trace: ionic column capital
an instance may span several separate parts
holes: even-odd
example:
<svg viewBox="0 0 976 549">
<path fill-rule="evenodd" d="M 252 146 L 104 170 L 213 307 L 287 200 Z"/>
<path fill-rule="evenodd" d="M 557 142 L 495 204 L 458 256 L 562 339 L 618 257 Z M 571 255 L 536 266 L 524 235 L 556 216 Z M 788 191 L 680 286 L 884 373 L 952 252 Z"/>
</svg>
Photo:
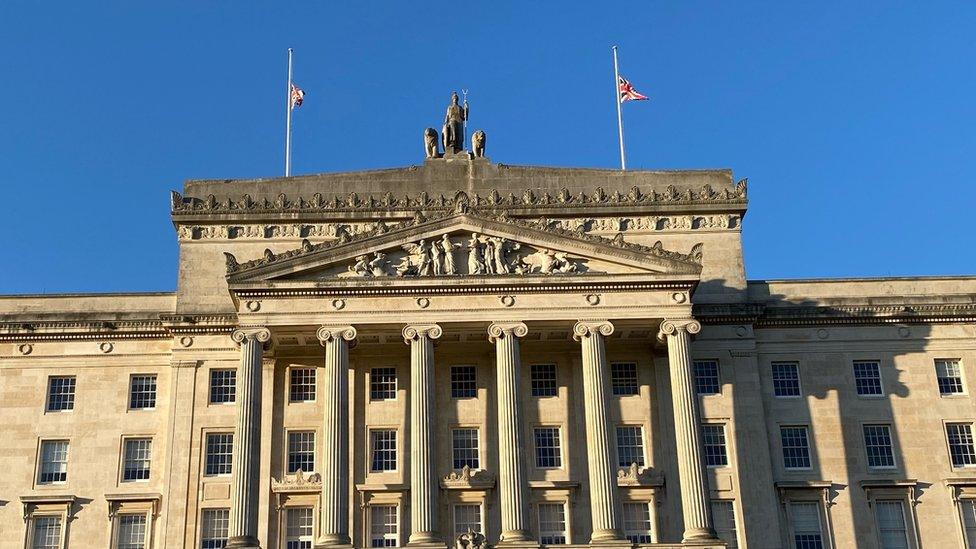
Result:
<svg viewBox="0 0 976 549">
<path fill-rule="evenodd" d="M 351 343 L 357 336 L 357 331 L 352 325 L 323 325 L 317 330 L 316 335 L 322 345 L 332 341 L 344 340 Z"/>
<path fill-rule="evenodd" d="M 701 328 L 701 324 L 697 320 L 689 318 L 683 319 L 667 319 L 662 322 L 660 326 L 660 330 L 658 334 L 658 339 L 662 341 L 668 336 L 672 336 L 681 333 L 696 334 L 700 332 Z"/>
<path fill-rule="evenodd" d="M 238 344 L 242 344 L 247 340 L 256 341 L 263 344 L 271 340 L 271 333 L 269 329 L 265 327 L 255 326 L 249 326 L 247 327 L 240 327 L 234 330 L 231 335 L 233 341 Z"/>
<path fill-rule="evenodd" d="M 413 341 L 425 337 L 431 340 L 440 338 L 443 333 L 442 328 L 436 324 L 411 324 L 403 327 L 402 335 L 405 343 L 409 344 Z"/>
<path fill-rule="evenodd" d="M 528 334 L 528 328 L 526 324 L 522 322 L 514 321 L 516 322 L 495 322 L 489 325 L 488 330 L 488 340 L 493 343 L 500 339 L 504 339 L 508 337 L 515 337 L 519 338 L 524 337 Z"/>
<path fill-rule="evenodd" d="M 573 332 L 574 339 L 578 341 L 593 335 L 601 335 L 605 337 L 610 336 L 614 331 L 614 326 L 609 320 L 580 320 L 574 325 Z"/>
</svg>

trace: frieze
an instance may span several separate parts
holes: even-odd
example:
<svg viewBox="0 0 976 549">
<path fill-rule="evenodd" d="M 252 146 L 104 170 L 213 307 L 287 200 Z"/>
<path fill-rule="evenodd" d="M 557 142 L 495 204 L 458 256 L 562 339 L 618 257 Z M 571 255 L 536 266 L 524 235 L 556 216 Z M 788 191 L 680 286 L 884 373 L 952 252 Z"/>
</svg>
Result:
<svg viewBox="0 0 976 549">
<path fill-rule="evenodd" d="M 183 240 L 203 240 L 210 239 L 223 240 L 246 239 L 303 238 L 319 238 L 342 239 L 346 237 L 372 231 L 377 223 L 338 223 L 304 224 L 261 224 L 239 225 L 180 225 L 177 231 L 178 239 Z M 388 226 L 394 227 L 399 224 L 389 221 Z"/>
</svg>

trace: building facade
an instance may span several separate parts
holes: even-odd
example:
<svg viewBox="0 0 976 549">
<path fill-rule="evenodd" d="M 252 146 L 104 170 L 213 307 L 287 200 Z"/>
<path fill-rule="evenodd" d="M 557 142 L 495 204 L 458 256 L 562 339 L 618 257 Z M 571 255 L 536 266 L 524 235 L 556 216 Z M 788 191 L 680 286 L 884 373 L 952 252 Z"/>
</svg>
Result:
<svg viewBox="0 0 976 549">
<path fill-rule="evenodd" d="M 517 167 L 456 154 L 400 169 L 255 180 L 188 181 L 172 198 L 172 217 L 180 248 L 176 293 L 0 297 L 0 548 L 386 547 L 587 546 L 818 548 L 976 547 L 976 386 L 976 278 L 747 281 L 740 237 L 747 205 L 746 186 L 727 171 L 631 171 Z"/>
</svg>

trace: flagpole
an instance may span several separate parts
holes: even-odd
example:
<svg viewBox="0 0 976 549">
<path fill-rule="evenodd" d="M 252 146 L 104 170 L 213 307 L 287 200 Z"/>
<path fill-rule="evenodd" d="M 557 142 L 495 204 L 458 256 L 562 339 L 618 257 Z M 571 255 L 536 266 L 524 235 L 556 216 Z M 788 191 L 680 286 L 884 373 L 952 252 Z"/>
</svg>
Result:
<svg viewBox="0 0 976 549">
<path fill-rule="evenodd" d="M 623 129 L 622 124 L 622 115 L 618 65 L 617 52 L 617 45 L 612 46 L 614 70 L 614 85 L 617 114 L 621 170 L 626 170 Z"/>
<path fill-rule="evenodd" d="M 292 78 L 292 58 L 293 52 L 292 48 L 288 48 L 288 63 L 287 74 L 286 97 L 286 128 L 285 151 L 285 177 L 291 176 L 291 134 L 292 102 L 291 94 Z"/>
</svg>

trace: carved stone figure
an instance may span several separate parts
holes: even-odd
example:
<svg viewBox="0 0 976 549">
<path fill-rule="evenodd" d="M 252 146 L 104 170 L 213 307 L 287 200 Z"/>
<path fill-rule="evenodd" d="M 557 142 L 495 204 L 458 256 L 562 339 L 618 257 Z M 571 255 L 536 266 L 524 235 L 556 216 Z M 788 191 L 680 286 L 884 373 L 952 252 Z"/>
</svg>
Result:
<svg viewBox="0 0 976 549">
<path fill-rule="evenodd" d="M 438 136 L 436 130 L 429 127 L 424 130 L 424 141 L 426 158 L 430 159 L 439 157 L 438 144 Z"/>
<path fill-rule="evenodd" d="M 472 134 L 472 145 L 473 153 L 476 158 L 483 158 L 485 154 L 486 135 L 484 131 L 479 129 Z"/>
<path fill-rule="evenodd" d="M 489 239 L 494 243 L 492 261 L 495 273 L 498 274 L 509 274 L 509 269 L 505 259 L 505 250 L 507 242 L 504 238 L 497 237 Z"/>
<path fill-rule="evenodd" d="M 445 154 L 449 153 L 456 153 L 464 149 L 464 124 L 468 118 L 468 106 L 466 102 L 463 106 L 459 104 L 459 98 L 456 92 L 452 92 L 451 99 L 451 103 L 447 108 L 442 133 L 443 146 Z"/>
<path fill-rule="evenodd" d="M 372 274 L 369 263 L 367 255 L 360 255 L 355 258 L 355 263 L 353 266 L 349 267 L 349 271 L 354 273 L 360 276 L 368 276 Z"/>
<path fill-rule="evenodd" d="M 444 252 L 444 269 L 443 267 L 444 274 L 451 275 L 457 274 L 456 266 L 455 266 L 453 253 L 455 248 L 459 248 L 461 245 L 457 243 L 453 243 L 448 235 L 446 234 L 442 236 L 441 247 Z"/>
<path fill-rule="evenodd" d="M 434 240 L 431 243 L 431 249 L 433 269 L 433 275 L 440 275 L 444 274 L 444 261 L 445 251 L 441 246 L 440 241 Z"/>
<path fill-rule="evenodd" d="M 469 530 L 468 532 L 460 534 L 455 540 L 454 549 L 488 549 L 487 539 L 483 534 Z"/>
<path fill-rule="evenodd" d="M 375 252 L 372 260 L 368 264 L 370 272 L 374 276 L 385 276 L 387 273 L 386 268 L 389 262 L 386 258 L 386 254 L 381 252 Z"/>
<path fill-rule="evenodd" d="M 468 274 L 474 275 L 481 274 L 485 274 L 485 266 L 483 252 L 483 246 L 479 238 L 478 233 L 473 233 L 468 243 L 469 254 L 468 259 Z"/>
<path fill-rule="evenodd" d="M 418 257 L 417 261 L 416 274 L 422 276 L 428 276 L 432 274 L 436 274 L 434 271 L 434 262 L 433 251 L 431 245 L 427 243 L 423 238 L 418 244 L 406 244 L 401 247 L 410 254 Z"/>
<path fill-rule="evenodd" d="M 483 242 L 484 246 L 483 258 L 486 274 L 498 274 L 497 265 L 497 258 L 495 252 L 496 248 L 495 244 L 495 240 L 490 237 L 486 237 Z"/>
</svg>

